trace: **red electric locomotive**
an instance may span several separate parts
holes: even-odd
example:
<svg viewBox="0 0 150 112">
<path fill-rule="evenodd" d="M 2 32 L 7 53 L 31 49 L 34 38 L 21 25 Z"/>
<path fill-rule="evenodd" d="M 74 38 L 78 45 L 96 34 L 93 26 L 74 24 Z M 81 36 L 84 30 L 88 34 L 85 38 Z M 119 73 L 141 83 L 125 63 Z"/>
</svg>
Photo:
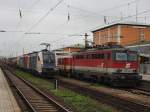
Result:
<svg viewBox="0 0 150 112">
<path fill-rule="evenodd" d="M 70 74 L 70 75 L 74 77 L 90 79 L 110 84 L 114 86 L 135 86 L 139 83 L 142 78 L 138 73 L 139 68 L 139 64 L 137 52 L 131 51 L 127 49 L 123 48 L 101 48 L 99 49 L 92 49 L 79 52 L 72 54 L 72 56 L 64 57 L 58 59 L 58 62 L 59 70 Z"/>
</svg>

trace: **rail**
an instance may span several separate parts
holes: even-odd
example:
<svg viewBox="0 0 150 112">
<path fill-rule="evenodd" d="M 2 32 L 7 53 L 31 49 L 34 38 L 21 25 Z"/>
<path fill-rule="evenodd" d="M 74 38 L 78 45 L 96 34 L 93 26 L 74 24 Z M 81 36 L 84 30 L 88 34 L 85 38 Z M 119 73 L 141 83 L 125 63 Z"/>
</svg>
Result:
<svg viewBox="0 0 150 112">
<path fill-rule="evenodd" d="M 51 112 L 72 112 L 72 111 L 67 109 L 60 104 L 52 98 L 51 98 L 46 95 L 40 90 L 34 86 L 30 83 L 20 77 L 17 76 L 12 73 L 7 69 L 8 70 L 4 69 L 6 70 L 3 69 L 3 70 L 5 74 L 9 79 L 18 91 L 19 93 L 26 102 L 30 108 L 33 112 L 42 112 L 46 111 Z"/>
</svg>

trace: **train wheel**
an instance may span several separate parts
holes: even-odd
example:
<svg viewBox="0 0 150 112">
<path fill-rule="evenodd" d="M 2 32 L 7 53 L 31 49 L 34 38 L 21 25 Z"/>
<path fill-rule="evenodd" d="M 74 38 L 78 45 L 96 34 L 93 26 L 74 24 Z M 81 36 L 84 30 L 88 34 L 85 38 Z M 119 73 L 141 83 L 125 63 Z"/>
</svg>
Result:
<svg viewBox="0 0 150 112">
<path fill-rule="evenodd" d="M 111 80 L 110 86 L 114 87 L 118 87 L 118 84 L 116 82 L 112 81 Z"/>
<path fill-rule="evenodd" d="M 80 80 L 83 80 L 83 75 L 84 74 L 80 73 L 79 72 L 78 77 Z"/>
<path fill-rule="evenodd" d="M 100 77 L 99 80 L 100 83 L 104 83 L 104 77 Z"/>
</svg>

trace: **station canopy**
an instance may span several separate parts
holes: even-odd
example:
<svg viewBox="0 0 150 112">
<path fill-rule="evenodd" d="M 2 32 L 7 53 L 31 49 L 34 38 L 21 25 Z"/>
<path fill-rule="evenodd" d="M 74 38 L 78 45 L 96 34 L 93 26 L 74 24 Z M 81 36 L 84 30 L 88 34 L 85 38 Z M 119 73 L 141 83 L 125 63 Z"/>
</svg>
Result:
<svg viewBox="0 0 150 112">
<path fill-rule="evenodd" d="M 127 46 L 125 46 L 131 50 L 136 51 L 140 54 L 138 55 L 145 57 L 150 58 L 150 44 L 141 44 L 137 45 Z"/>
</svg>

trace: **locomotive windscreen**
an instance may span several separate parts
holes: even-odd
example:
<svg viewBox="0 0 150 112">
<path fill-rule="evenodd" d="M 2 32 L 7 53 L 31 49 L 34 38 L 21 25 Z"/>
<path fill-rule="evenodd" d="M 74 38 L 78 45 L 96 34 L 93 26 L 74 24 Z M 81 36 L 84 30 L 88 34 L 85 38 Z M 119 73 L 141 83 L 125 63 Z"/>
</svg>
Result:
<svg viewBox="0 0 150 112">
<path fill-rule="evenodd" d="M 120 61 L 137 61 L 138 57 L 138 56 L 136 52 L 115 52 L 115 57 L 114 55 L 115 60 Z"/>
<path fill-rule="evenodd" d="M 116 60 L 121 61 L 127 61 L 127 53 L 116 53 Z"/>
<path fill-rule="evenodd" d="M 55 58 L 53 57 L 55 57 L 53 53 L 49 52 L 43 52 L 43 66 L 46 68 L 50 68 L 54 66 L 55 62 Z"/>
<path fill-rule="evenodd" d="M 138 57 L 136 53 L 128 53 L 128 61 L 137 61 Z"/>
</svg>

